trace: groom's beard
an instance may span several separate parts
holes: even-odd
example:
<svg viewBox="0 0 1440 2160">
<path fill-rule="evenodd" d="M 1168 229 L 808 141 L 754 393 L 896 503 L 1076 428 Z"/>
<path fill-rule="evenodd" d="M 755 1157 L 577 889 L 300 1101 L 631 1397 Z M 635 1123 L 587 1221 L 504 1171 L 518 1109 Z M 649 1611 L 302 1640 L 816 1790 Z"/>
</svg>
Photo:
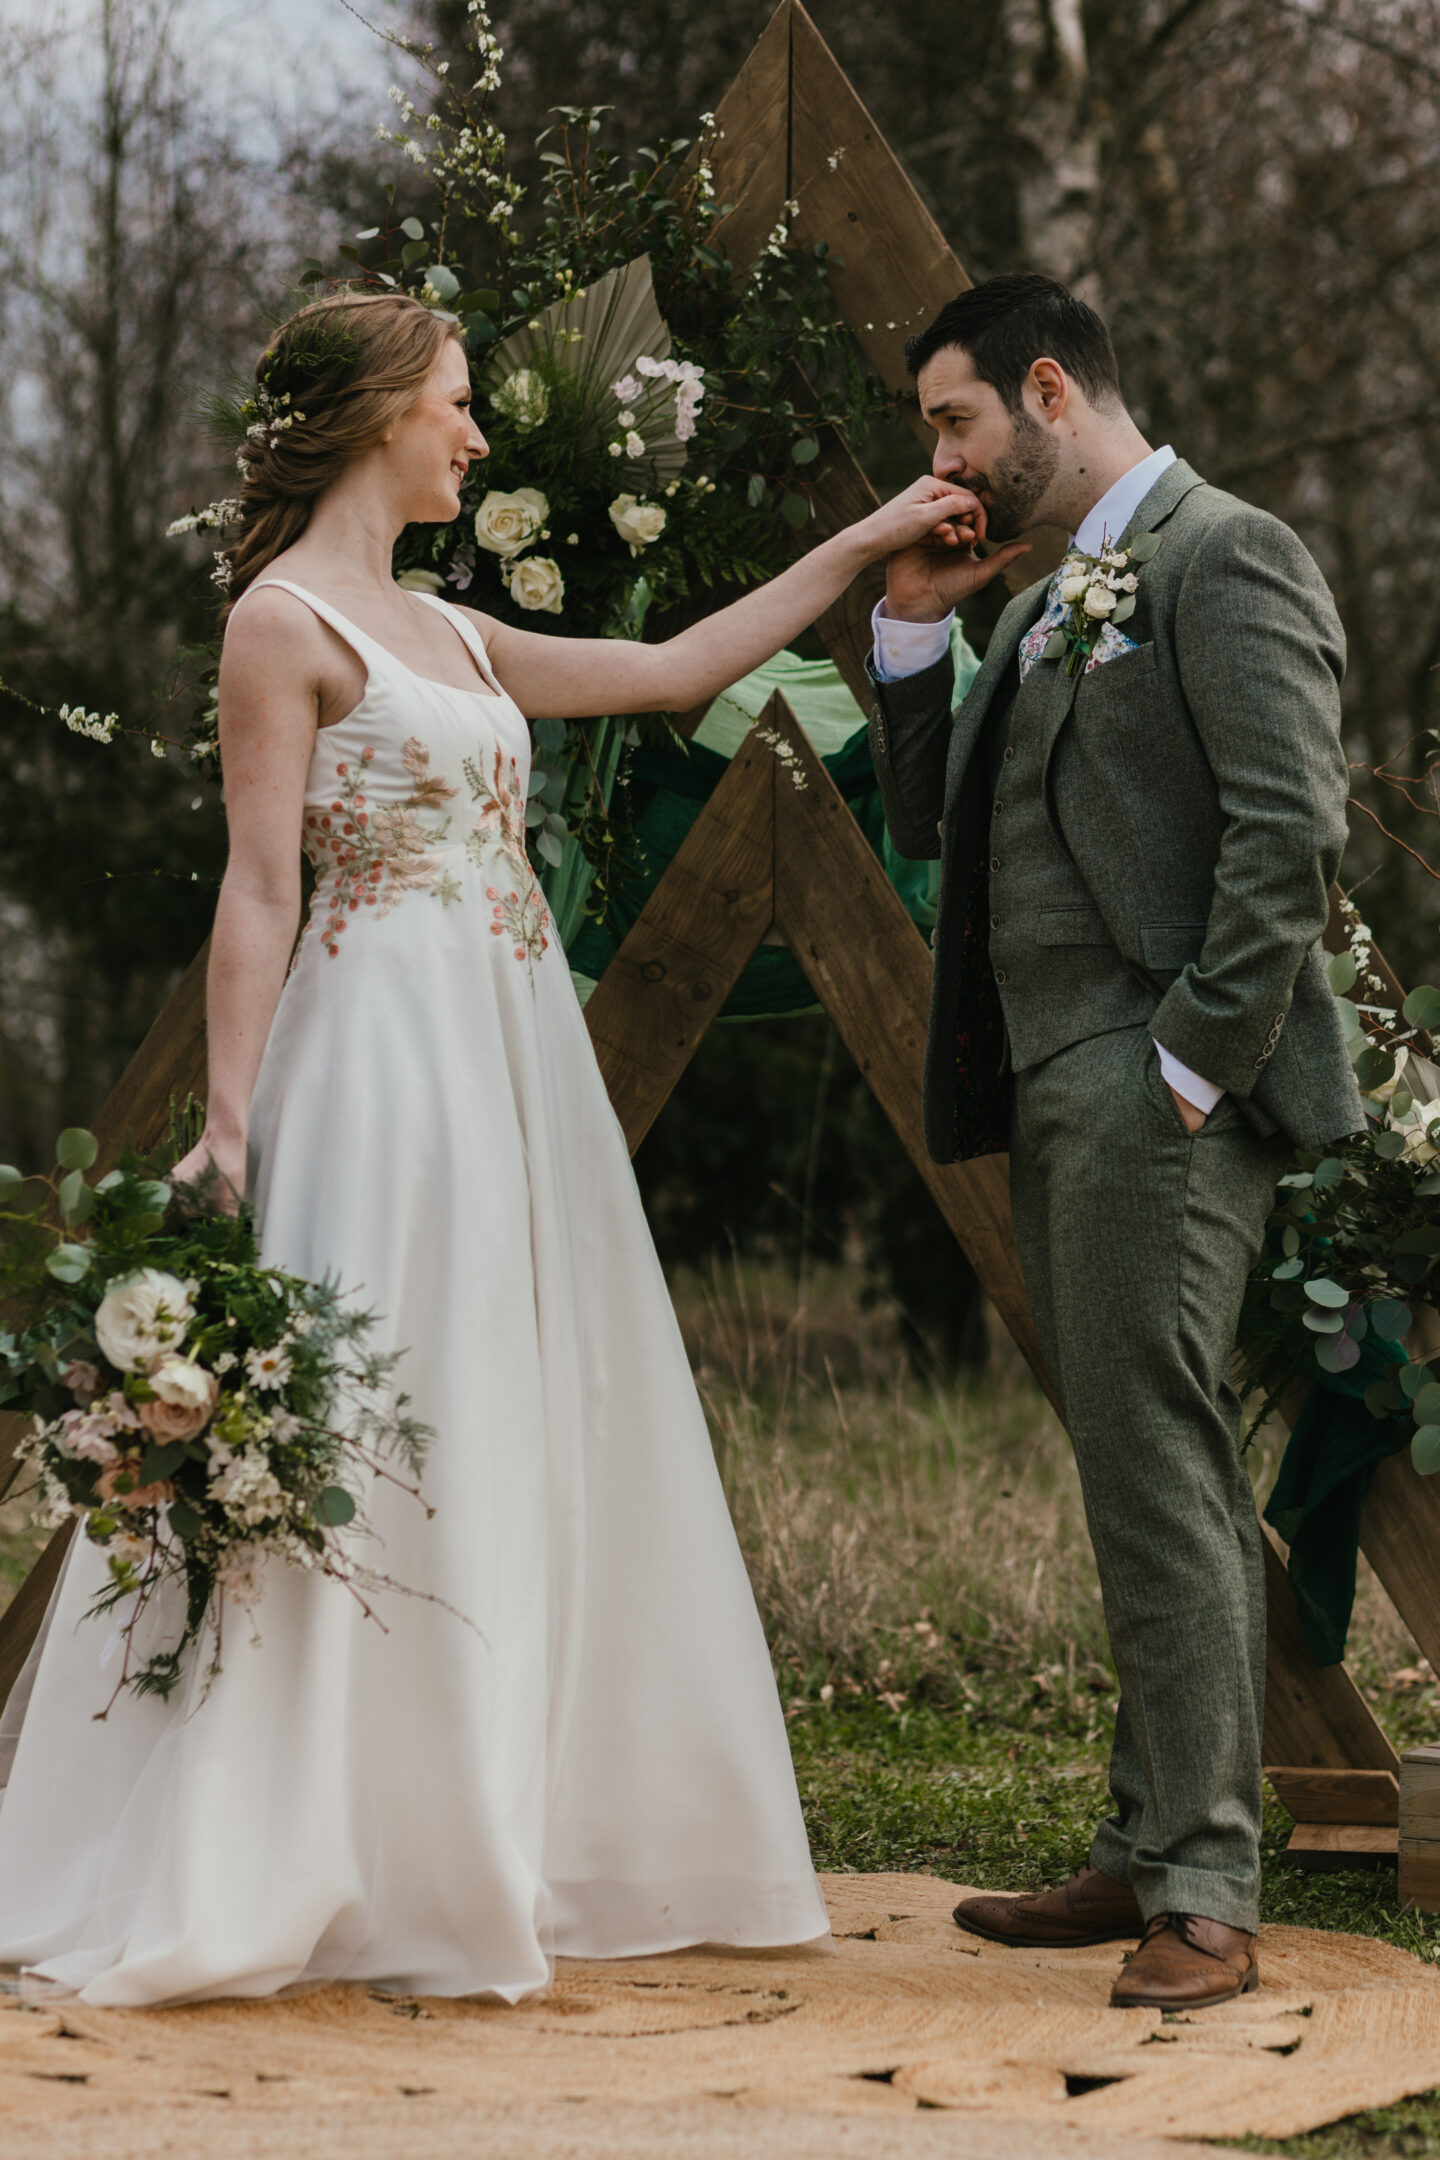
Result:
<svg viewBox="0 0 1440 2160">
<path fill-rule="evenodd" d="M 1051 484 L 1060 456 L 1058 444 L 1024 411 L 1015 419 L 1010 445 L 985 476 L 968 476 L 963 483 L 979 496 L 986 509 L 986 539 L 999 544 L 1013 540 L 1039 522 L 1037 513 Z"/>
</svg>

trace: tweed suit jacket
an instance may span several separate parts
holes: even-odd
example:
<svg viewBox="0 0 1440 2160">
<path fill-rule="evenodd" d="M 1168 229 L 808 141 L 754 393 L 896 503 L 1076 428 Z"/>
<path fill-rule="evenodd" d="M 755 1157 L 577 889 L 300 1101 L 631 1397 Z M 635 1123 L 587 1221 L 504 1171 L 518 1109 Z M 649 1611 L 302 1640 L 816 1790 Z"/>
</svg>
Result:
<svg viewBox="0 0 1440 2160">
<path fill-rule="evenodd" d="M 1136 611 L 1124 627 L 1137 648 L 1047 690 L 1041 771 L 1045 810 L 1123 961 L 1154 991 L 1153 1034 L 1176 1058 L 1229 1092 L 1258 1131 L 1316 1149 L 1363 1126 L 1363 1114 L 1319 949 L 1346 835 L 1347 768 L 1339 731 L 1345 636 L 1321 572 L 1296 536 L 1276 519 L 1211 486 L 1181 460 L 1159 477 L 1128 529 L 1160 535 L 1159 552 L 1140 569 Z M 986 1118 L 960 1114 L 954 1050 L 959 1004 L 977 976 L 967 942 L 988 932 L 965 918 L 975 851 L 989 842 L 986 758 L 976 755 L 992 700 L 1025 634 L 1044 611 L 1046 580 L 1017 595 L 1002 615 L 969 693 L 954 710 L 950 659 L 895 683 L 876 682 L 870 743 L 890 836 L 903 855 L 942 860 L 924 1105 L 927 1148 L 941 1162 L 1003 1143 L 1008 1076 L 997 1072 L 991 1120 L 1002 1137 L 976 1142 Z"/>
</svg>

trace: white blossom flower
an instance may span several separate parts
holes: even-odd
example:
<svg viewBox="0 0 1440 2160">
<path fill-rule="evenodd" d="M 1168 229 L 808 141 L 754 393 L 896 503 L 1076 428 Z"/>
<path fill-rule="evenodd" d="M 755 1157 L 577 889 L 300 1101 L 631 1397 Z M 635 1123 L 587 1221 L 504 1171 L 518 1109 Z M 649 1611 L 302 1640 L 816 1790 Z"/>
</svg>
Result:
<svg viewBox="0 0 1440 2160">
<path fill-rule="evenodd" d="M 558 565 L 552 558 L 530 557 L 516 563 L 509 581 L 510 594 L 516 605 L 525 610 L 558 614 L 563 611 L 564 581 Z"/>
<path fill-rule="evenodd" d="M 1082 569 L 1062 577 L 1059 587 L 1059 598 L 1068 605 L 1083 599 L 1088 589 L 1089 583 L 1088 573 Z"/>
<path fill-rule="evenodd" d="M 284 1494 L 262 1453 L 249 1451 L 236 1457 L 209 1483 L 210 1498 L 221 1506 L 231 1521 L 246 1527 L 253 1527 L 283 1512 Z"/>
<path fill-rule="evenodd" d="M 625 453 L 625 444 L 621 441 L 612 441 L 608 446 L 608 454 L 615 459 L 623 457 Z"/>
<path fill-rule="evenodd" d="M 611 385 L 612 392 L 620 406 L 629 408 L 638 403 L 643 394 L 641 382 L 633 374 L 626 374 Z M 624 419 L 622 414 L 620 425 L 627 425 Z"/>
<path fill-rule="evenodd" d="M 481 502 L 475 517 L 475 535 L 477 543 L 488 552 L 508 560 L 521 553 L 535 538 L 548 521 L 549 509 L 547 498 L 538 490 L 524 486 L 510 493 L 491 489 Z"/>
<path fill-rule="evenodd" d="M 668 514 L 660 504 L 641 502 L 633 493 L 622 493 L 613 500 L 608 513 L 612 524 L 622 539 L 630 544 L 632 555 L 659 539 L 668 521 Z"/>
<path fill-rule="evenodd" d="M 543 423 L 548 414 L 550 393 L 542 377 L 533 369 L 523 368 L 512 373 L 491 395 L 491 404 L 523 432 L 533 431 Z"/>
<path fill-rule="evenodd" d="M 645 446 L 644 439 L 636 430 L 632 429 L 626 435 L 624 445 L 625 451 L 628 457 L 633 460 L 640 460 L 645 455 Z"/>
<path fill-rule="evenodd" d="M 244 1363 L 246 1373 L 252 1385 L 263 1391 L 277 1391 L 290 1379 L 292 1370 L 290 1358 L 283 1347 L 277 1345 L 269 1348 L 253 1347 L 245 1353 Z"/>
<path fill-rule="evenodd" d="M 1093 617 L 1101 619 L 1107 618 L 1113 611 L 1116 605 L 1115 595 L 1100 583 L 1091 584 L 1085 595 L 1084 604 L 1086 613 Z"/>
<path fill-rule="evenodd" d="M 59 717 L 69 730 L 105 744 L 110 742 L 119 723 L 118 714 L 111 713 L 103 717 L 97 713 L 87 712 L 83 707 L 63 705 L 59 708 Z"/>
<path fill-rule="evenodd" d="M 628 430 L 634 429 L 636 418 L 634 411 L 627 408 L 620 411 L 617 417 L 617 425 L 623 429 Z"/>
<path fill-rule="evenodd" d="M 144 1370 L 161 1354 L 178 1347 L 195 1312 L 185 1285 L 171 1274 L 146 1268 L 111 1285 L 95 1314 L 95 1336 L 106 1359 L 121 1372 Z"/>
</svg>

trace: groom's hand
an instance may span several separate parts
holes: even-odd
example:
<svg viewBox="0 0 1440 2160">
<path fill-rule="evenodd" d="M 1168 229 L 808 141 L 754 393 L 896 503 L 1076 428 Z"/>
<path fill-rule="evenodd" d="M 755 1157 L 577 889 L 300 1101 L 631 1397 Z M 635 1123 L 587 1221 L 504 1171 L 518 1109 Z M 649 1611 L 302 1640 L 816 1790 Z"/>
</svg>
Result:
<svg viewBox="0 0 1440 2160">
<path fill-rule="evenodd" d="M 986 512 L 978 497 L 961 490 L 961 508 L 950 522 L 952 532 L 924 539 L 891 555 L 887 562 L 886 613 L 896 620 L 937 622 L 1006 569 L 1011 562 L 1030 551 L 1029 543 L 1013 542 L 982 558 L 977 544 L 985 538 Z"/>
</svg>

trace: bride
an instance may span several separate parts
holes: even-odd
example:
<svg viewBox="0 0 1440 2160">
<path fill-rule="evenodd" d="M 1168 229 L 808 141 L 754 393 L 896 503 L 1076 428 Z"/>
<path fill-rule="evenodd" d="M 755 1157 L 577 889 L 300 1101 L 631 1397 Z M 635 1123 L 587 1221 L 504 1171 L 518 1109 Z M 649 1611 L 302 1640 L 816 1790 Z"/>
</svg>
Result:
<svg viewBox="0 0 1440 2160">
<path fill-rule="evenodd" d="M 260 362 L 259 380 L 293 415 L 251 446 L 219 684 L 230 849 L 210 955 L 208 1123 L 180 1178 L 214 1164 L 231 1195 L 250 1195 L 266 1260 L 358 1291 L 380 1316 L 375 1348 L 406 1347 L 405 1386 L 436 1435 L 424 1480 L 433 1515 L 382 1486 L 369 1507 L 390 1578 L 429 1596 L 386 1598 L 381 1629 L 330 1581 L 272 1568 L 252 1642 L 235 1630 L 211 1694 L 201 1701 L 202 1658 L 171 1702 L 126 1694 L 104 1723 L 103 1629 L 84 1617 L 105 1561 L 81 1540 L 53 1600 L 0 1821 L 0 1958 L 100 2005 L 265 1995 L 301 1982 L 348 1980 L 421 1994 L 522 1996 L 545 1985 L 554 1956 L 625 1957 L 699 1943 L 779 1946 L 826 1933 L 768 1656 L 667 1292 L 572 985 L 523 843 L 530 718 L 694 708 L 785 645 L 869 562 L 919 540 L 965 547 L 980 524 L 972 496 L 927 479 L 719 614 L 661 645 L 535 635 L 395 585 L 391 547 L 406 523 L 454 520 L 468 466 L 486 455 L 456 329 L 413 300 L 391 295 L 326 299 L 290 320 Z M 303 850 L 316 872 L 308 920 L 293 959 Z M 1007 549 L 974 566 L 978 584 L 1009 560 Z"/>
</svg>

